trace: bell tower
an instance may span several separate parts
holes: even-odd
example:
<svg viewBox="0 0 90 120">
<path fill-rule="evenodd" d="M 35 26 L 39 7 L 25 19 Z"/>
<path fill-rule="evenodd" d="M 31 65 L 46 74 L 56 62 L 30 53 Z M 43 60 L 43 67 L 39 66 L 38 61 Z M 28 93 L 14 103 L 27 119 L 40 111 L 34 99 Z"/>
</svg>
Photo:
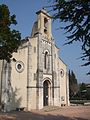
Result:
<svg viewBox="0 0 90 120">
<path fill-rule="evenodd" d="M 37 12 L 36 11 L 37 16 L 38 26 L 38 32 L 42 34 L 42 36 L 49 40 L 50 41 L 52 37 L 51 28 L 51 21 L 52 17 L 46 12 L 47 11 L 43 9 L 41 10 Z"/>
</svg>

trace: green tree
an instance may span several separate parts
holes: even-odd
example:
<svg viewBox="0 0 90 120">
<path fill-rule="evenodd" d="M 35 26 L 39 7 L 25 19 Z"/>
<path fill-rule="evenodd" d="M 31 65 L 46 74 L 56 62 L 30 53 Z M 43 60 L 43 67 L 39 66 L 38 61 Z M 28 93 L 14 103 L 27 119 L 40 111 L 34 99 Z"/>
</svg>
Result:
<svg viewBox="0 0 90 120">
<path fill-rule="evenodd" d="M 79 89 L 77 80 L 75 75 L 73 71 L 71 71 L 71 73 L 69 69 L 69 94 L 71 100 L 77 93 L 78 93 Z"/>
<path fill-rule="evenodd" d="M 86 90 L 86 84 L 85 83 L 81 83 L 80 86 L 80 91 L 83 92 L 81 91 Z"/>
<path fill-rule="evenodd" d="M 72 70 L 71 73 L 71 78 L 72 84 L 77 84 L 77 80 L 74 72 Z"/>
<path fill-rule="evenodd" d="M 79 86 L 79 95 L 81 99 L 85 99 L 90 100 L 90 88 L 89 84 L 84 83 L 80 83 Z"/>
<path fill-rule="evenodd" d="M 16 29 L 11 29 L 11 25 L 15 25 L 17 24 L 16 17 L 17 16 L 13 15 L 11 17 L 10 12 L 7 5 L 2 4 L 1 6 L 0 4 L 0 59 L 3 60 L 7 60 L 5 61 L 10 62 L 11 56 L 12 58 L 12 53 L 17 51 L 18 48 L 20 44 L 21 38 L 21 33 L 20 35 L 19 31 L 14 30 Z"/>
<path fill-rule="evenodd" d="M 79 97 L 82 99 L 87 99 L 87 93 L 86 84 L 84 83 L 80 83 L 79 86 Z"/>
<path fill-rule="evenodd" d="M 50 6 L 53 8 L 54 14 L 53 16 L 55 20 L 58 19 L 61 21 L 59 22 L 63 22 L 68 23 L 63 26 L 64 31 L 65 29 L 67 34 L 68 32 L 67 40 L 66 44 L 70 44 L 74 42 L 75 41 L 80 41 L 81 43 L 83 53 L 81 58 L 83 59 L 81 60 L 85 60 L 85 64 L 82 66 L 85 66 L 90 65 L 90 0 L 53 0 L 53 5 Z M 89 72 L 86 74 L 90 74 L 90 70 Z"/>
</svg>

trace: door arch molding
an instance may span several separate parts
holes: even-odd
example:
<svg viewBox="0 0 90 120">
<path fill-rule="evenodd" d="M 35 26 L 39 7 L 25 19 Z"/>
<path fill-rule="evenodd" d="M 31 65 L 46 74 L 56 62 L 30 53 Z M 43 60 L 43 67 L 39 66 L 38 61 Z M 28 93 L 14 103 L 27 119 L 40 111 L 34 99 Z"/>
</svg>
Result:
<svg viewBox="0 0 90 120">
<path fill-rule="evenodd" d="M 49 106 L 49 102 L 51 97 L 51 82 L 47 79 L 46 78 L 43 82 L 43 106 Z"/>
</svg>

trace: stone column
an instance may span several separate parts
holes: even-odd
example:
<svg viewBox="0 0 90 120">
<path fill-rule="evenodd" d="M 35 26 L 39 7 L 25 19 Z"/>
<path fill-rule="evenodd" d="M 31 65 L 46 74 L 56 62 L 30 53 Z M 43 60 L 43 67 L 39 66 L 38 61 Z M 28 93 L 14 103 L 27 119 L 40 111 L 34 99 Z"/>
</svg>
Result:
<svg viewBox="0 0 90 120">
<path fill-rule="evenodd" d="M 27 110 L 30 111 L 31 109 L 32 100 L 31 102 L 32 94 L 32 88 L 30 88 L 30 86 L 32 82 L 32 72 L 31 74 L 32 66 L 32 59 L 31 54 L 32 56 L 31 48 L 32 50 L 30 43 L 29 41 L 28 46 L 28 55 L 27 59 L 28 57 L 27 68 Z"/>
</svg>

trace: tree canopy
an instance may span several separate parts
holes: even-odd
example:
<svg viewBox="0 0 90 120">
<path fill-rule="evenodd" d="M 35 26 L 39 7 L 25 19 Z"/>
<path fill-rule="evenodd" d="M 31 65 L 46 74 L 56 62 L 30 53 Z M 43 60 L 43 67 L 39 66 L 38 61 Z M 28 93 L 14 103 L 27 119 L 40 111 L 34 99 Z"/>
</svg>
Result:
<svg viewBox="0 0 90 120">
<path fill-rule="evenodd" d="M 17 16 L 13 15 L 11 17 L 10 12 L 8 6 L 4 4 L 3 4 L 1 5 L 0 6 L 0 57 L 1 61 L 3 59 L 7 61 L 8 62 L 10 62 L 11 56 L 12 58 L 12 53 L 17 51 L 18 47 L 19 47 L 21 38 L 21 33 L 20 35 L 19 31 L 17 31 L 14 29 L 9 28 L 12 26 L 10 25 L 15 25 L 17 24 L 16 17 Z"/>
<path fill-rule="evenodd" d="M 82 47 L 83 55 L 81 56 L 82 60 L 85 60 L 85 62 L 84 66 L 90 65 L 90 0 L 52 0 L 54 1 L 52 6 L 51 7 L 53 8 L 54 14 L 53 16 L 55 20 L 58 19 L 59 19 L 61 23 L 62 22 L 68 23 L 63 26 L 63 29 L 67 31 L 65 32 L 68 33 L 67 40 L 66 44 L 70 44 L 74 42 L 75 41 L 80 41 L 82 43 Z M 87 73 L 90 74 L 90 71 Z"/>
</svg>

